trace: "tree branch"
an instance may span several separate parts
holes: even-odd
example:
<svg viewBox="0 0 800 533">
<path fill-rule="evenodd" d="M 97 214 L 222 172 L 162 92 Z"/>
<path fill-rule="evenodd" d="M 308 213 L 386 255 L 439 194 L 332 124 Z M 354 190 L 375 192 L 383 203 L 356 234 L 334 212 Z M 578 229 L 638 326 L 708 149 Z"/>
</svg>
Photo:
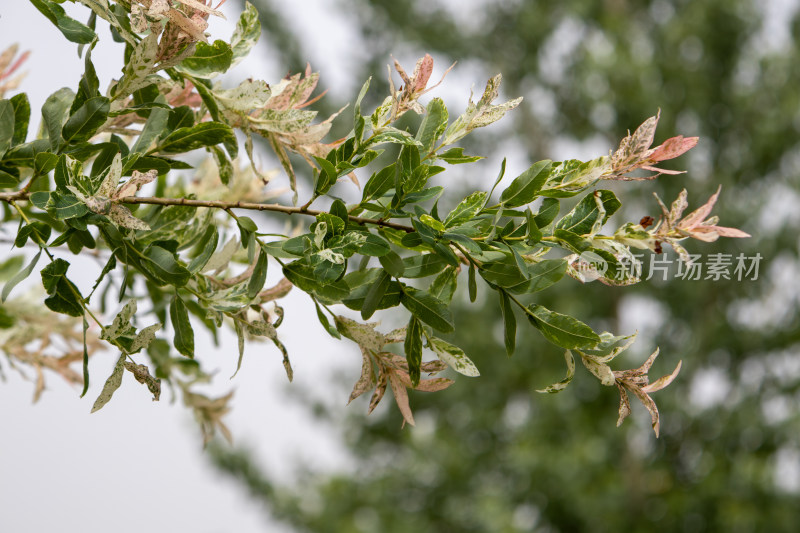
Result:
<svg viewBox="0 0 800 533">
<path fill-rule="evenodd" d="M 326 211 L 308 209 L 304 207 L 294 207 L 277 204 L 265 204 L 249 202 L 229 202 L 209 200 L 201 200 L 181 198 L 139 197 L 128 197 L 117 200 L 121 203 L 172 206 L 203 207 L 221 209 L 225 210 L 236 209 L 277 212 L 289 215 L 299 215 L 316 216 Z M 412 227 L 379 219 L 373 219 L 351 215 L 349 221 L 362 225 L 373 225 L 401 230 L 410 233 L 414 231 Z M 0 200 L 9 203 L 16 201 L 27 201 L 30 195 L 28 191 L 21 190 L 8 193 L 0 193 Z"/>
</svg>

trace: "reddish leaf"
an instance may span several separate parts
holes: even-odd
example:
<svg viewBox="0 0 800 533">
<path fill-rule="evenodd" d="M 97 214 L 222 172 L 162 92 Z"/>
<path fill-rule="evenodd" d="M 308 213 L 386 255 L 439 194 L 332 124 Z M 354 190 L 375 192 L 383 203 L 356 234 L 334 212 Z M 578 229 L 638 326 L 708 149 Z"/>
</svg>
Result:
<svg viewBox="0 0 800 533">
<path fill-rule="evenodd" d="M 413 416 L 409 403 L 409 400 L 406 388 L 401 379 L 393 370 L 389 375 L 389 379 L 396 403 L 405 421 L 414 427 L 415 424 Z"/>
</svg>

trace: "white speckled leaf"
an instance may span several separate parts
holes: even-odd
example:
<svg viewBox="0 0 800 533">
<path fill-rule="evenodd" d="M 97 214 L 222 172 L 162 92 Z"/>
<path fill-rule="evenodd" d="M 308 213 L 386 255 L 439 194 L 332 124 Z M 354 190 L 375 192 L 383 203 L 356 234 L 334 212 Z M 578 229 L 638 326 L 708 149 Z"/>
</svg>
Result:
<svg viewBox="0 0 800 533">
<path fill-rule="evenodd" d="M 150 226 L 141 220 L 133 216 L 131 212 L 125 207 L 117 204 L 113 204 L 110 209 L 107 216 L 116 225 L 127 228 L 137 230 L 150 230 Z"/>
<path fill-rule="evenodd" d="M 163 324 L 157 323 L 141 330 L 137 335 L 131 345 L 130 352 L 133 353 L 149 346 L 149 345 L 155 338 L 155 334 L 162 326 Z"/>
<path fill-rule="evenodd" d="M 237 22 L 236 27 L 230 41 L 233 54 L 233 59 L 232 66 L 235 65 L 246 56 L 259 39 L 261 32 L 261 26 L 256 8 L 249 2 L 245 2 L 245 8 Z"/>
<path fill-rule="evenodd" d="M 470 377 L 476 377 L 481 374 L 473 362 L 467 357 L 462 349 L 447 342 L 441 339 L 433 337 L 429 341 L 429 347 L 436 353 L 440 360 L 448 364 L 451 368 L 457 372 Z"/>
<path fill-rule="evenodd" d="M 137 301 L 131 298 L 117 315 L 111 325 L 104 328 L 101 334 L 101 338 L 107 340 L 113 340 L 122 335 L 130 332 L 132 328 L 130 324 L 130 320 L 137 310 Z"/>
<path fill-rule="evenodd" d="M 615 379 L 612 369 L 606 364 L 595 360 L 592 356 L 581 353 L 581 357 L 584 365 L 588 370 L 600 380 L 603 385 L 607 386 L 611 386 L 615 384 Z"/>
<path fill-rule="evenodd" d="M 240 113 L 247 113 L 252 110 L 263 107 L 272 94 L 269 85 L 265 82 L 261 80 L 246 80 L 237 87 L 231 89 L 214 91 L 213 93 L 219 102 L 225 107 L 233 111 Z"/>
<path fill-rule="evenodd" d="M 121 155 L 117 153 L 110 166 L 103 181 L 94 196 L 101 196 L 107 198 L 111 198 L 116 190 L 118 184 L 121 178 L 122 172 Z"/>
<path fill-rule="evenodd" d="M 161 380 L 150 375 L 148 367 L 142 364 L 135 364 L 126 360 L 123 364 L 125 369 L 131 372 L 139 383 L 146 385 L 148 389 L 153 395 L 153 401 L 157 401 L 160 399 L 161 387 Z"/>
<path fill-rule="evenodd" d="M 97 411 L 107 404 L 111 399 L 115 391 L 120 387 L 124 371 L 124 365 L 126 356 L 122 353 L 112 373 L 106 381 L 100 394 L 93 405 L 91 412 L 93 413 Z"/>
</svg>

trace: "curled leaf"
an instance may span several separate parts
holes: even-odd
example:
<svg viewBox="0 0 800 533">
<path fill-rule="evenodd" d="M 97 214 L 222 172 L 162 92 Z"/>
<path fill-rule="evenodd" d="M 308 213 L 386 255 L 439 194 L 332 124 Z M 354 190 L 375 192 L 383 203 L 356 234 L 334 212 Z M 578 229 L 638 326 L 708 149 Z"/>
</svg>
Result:
<svg viewBox="0 0 800 533">
<path fill-rule="evenodd" d="M 147 386 L 148 389 L 153 396 L 153 401 L 157 401 L 160 399 L 161 387 L 161 380 L 150 375 L 147 365 L 135 364 L 126 360 L 124 363 L 124 368 L 133 374 L 136 381 Z"/>
<path fill-rule="evenodd" d="M 544 393 L 557 393 L 563 390 L 567 387 L 574 377 L 575 365 L 574 357 L 570 350 L 565 350 L 565 359 L 567 366 L 567 372 L 565 378 L 560 381 L 549 386 L 543 389 L 538 389 L 537 392 Z"/>
</svg>

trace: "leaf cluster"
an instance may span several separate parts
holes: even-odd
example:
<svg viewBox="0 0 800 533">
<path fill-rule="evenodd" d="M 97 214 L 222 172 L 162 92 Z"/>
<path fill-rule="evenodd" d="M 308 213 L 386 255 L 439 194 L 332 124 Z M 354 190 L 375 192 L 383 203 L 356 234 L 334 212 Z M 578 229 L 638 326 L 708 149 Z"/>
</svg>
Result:
<svg viewBox="0 0 800 533">
<path fill-rule="evenodd" d="M 453 120 L 440 97 L 421 105 L 434 65 L 430 55 L 419 59 L 411 75 L 395 62 L 403 87 L 395 89 L 369 114 L 361 109 L 371 81 L 364 84 L 353 106 L 353 128 L 345 138 L 323 143 L 337 114 L 315 124 L 316 112 L 307 109 L 320 77 L 309 69 L 272 85 L 260 80 L 246 80 L 226 90 L 217 78 L 248 53 L 258 38 L 260 25 L 254 8 L 248 4 L 229 41 L 207 42 L 206 19 L 219 13 L 197 1 L 115 3 L 79 0 L 92 10 L 87 25 L 67 17 L 56 1 L 31 0 L 83 52 L 85 71 L 76 89 L 60 88 L 44 102 L 40 134 L 28 141 L 30 106 L 24 92 L 0 103 L 0 199 L 6 206 L 3 221 L 18 223 L 14 246 L 39 248 L 35 256 L 2 287 L 3 302 L 20 281 L 31 275 L 45 253 L 48 263 L 40 270 L 47 309 L 82 320 L 84 335 L 92 321 L 103 339 L 120 354 L 92 410 L 106 406 L 127 371 L 159 400 L 162 380 L 178 388 L 201 422 L 206 439 L 218 428 L 227 436 L 222 419 L 230 395 L 213 400 L 193 392 L 191 385 L 209 379 L 195 359 L 194 327 L 204 326 L 215 338 L 220 327 L 232 327 L 237 334 L 240 368 L 247 339 L 269 340 L 280 354 L 289 380 L 293 374 L 288 352 L 277 333 L 284 313 L 276 301 L 295 286 L 313 300 L 321 326 L 335 338 L 346 337 L 360 345 L 364 365 L 350 400 L 373 388 L 371 411 L 390 387 L 406 422 L 414 423 L 407 389 L 434 392 L 453 384 L 449 378 L 420 379 L 448 368 L 470 377 L 480 373 L 465 351 L 442 338 L 458 327 L 449 306 L 465 269 L 469 299 L 476 300 L 479 278 L 499 297 L 508 356 L 515 350 L 518 313 L 551 343 L 567 351 L 568 377 L 546 391 L 561 391 L 572 377 L 574 350 L 603 385 L 619 385 L 627 409 L 624 388 L 647 391 L 646 373 L 616 373 L 606 364 L 627 346 L 622 337 L 596 332 L 582 321 L 531 301 L 567 275 L 584 282 L 590 277 L 615 286 L 637 282 L 622 265 L 633 258 L 631 247 L 654 249 L 696 235 L 688 231 L 672 234 L 629 224 L 606 236 L 600 232 L 622 203 L 612 191 L 597 187 L 605 180 L 626 180 L 637 169 L 659 172 L 654 163 L 683 154 L 697 141 L 675 137 L 651 149 L 658 117 L 650 118 L 611 154 L 588 161 L 538 161 L 504 185 L 505 160 L 491 190 L 470 192 L 447 212 L 439 206 L 450 166 L 480 161 L 454 144 L 479 128 L 492 124 L 521 103 L 521 97 L 497 105 L 502 76 L 490 78 L 480 99 Z M 98 41 L 94 29 L 98 18 L 108 22 L 116 39 L 125 43 L 123 75 L 102 95 L 91 56 Z M 253 136 L 262 137 L 276 154 L 294 197 L 291 205 L 269 203 L 268 179 L 253 161 Z M 306 217 L 311 223 L 296 236 L 265 233 L 244 210 L 259 210 Z M 408 315 L 408 326 L 388 334 L 338 313 L 334 306 L 349 308 L 367 322 L 379 310 L 401 307 Z M 89 293 L 70 280 L 67 251 L 74 255 L 91 252 L 103 265 Z M 298 206 L 297 170 L 289 154 L 306 161 L 312 182 L 310 199 Z M 345 204 L 340 190 L 368 173 L 359 202 Z M 408 112 L 423 116 L 415 132 L 400 128 L 397 121 Z M 251 168 L 241 168 L 235 129 L 242 133 Z M 136 301 L 150 301 L 152 317 L 143 328 Z M 276 287 L 265 287 L 270 264 L 285 278 Z M 174 171 L 193 171 L 198 179 L 185 184 Z M 187 155 L 202 149 L 214 169 Z M 88 348 L 84 350 L 84 393 L 88 385 Z M 384 346 L 403 342 L 403 357 Z M 601 261 L 603 268 L 588 264 L 587 257 Z M 153 196 L 136 196 L 144 186 Z M 310 207 L 325 201 L 325 210 Z M 107 306 L 122 309 L 108 315 Z"/>
</svg>

